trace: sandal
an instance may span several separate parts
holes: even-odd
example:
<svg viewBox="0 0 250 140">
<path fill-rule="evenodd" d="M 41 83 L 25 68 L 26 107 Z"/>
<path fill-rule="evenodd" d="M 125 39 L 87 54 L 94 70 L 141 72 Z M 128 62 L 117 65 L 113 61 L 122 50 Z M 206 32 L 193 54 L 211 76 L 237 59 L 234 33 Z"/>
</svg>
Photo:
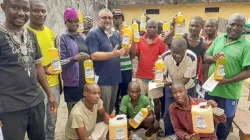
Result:
<svg viewBox="0 0 250 140">
<path fill-rule="evenodd" d="M 160 128 L 157 133 L 159 138 L 160 136 L 161 138 L 165 137 L 165 134 L 162 128 Z"/>
</svg>

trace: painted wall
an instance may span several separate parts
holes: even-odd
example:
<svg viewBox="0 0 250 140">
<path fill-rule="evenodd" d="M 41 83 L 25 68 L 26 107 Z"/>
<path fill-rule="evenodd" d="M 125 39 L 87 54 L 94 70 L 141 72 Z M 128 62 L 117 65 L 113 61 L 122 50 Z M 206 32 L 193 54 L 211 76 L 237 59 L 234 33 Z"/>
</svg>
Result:
<svg viewBox="0 0 250 140">
<path fill-rule="evenodd" d="M 246 2 L 248 3 L 214 3 L 210 4 L 206 3 L 207 4 L 192 4 L 172 5 L 151 5 L 131 6 L 113 6 L 112 9 L 119 8 L 124 12 L 125 16 L 125 20 L 127 23 L 131 23 L 132 19 L 136 18 L 141 16 L 141 14 L 146 12 L 146 9 L 160 9 L 160 14 L 158 15 L 148 15 L 152 18 L 161 21 L 167 20 L 165 21 L 170 22 L 175 15 L 176 15 L 178 11 L 181 11 L 184 16 L 186 20 L 186 23 L 189 23 L 192 17 L 196 16 L 200 16 L 205 20 L 211 18 L 216 18 L 214 19 L 223 18 L 227 19 L 234 13 L 240 13 L 244 14 L 247 18 L 250 18 L 250 11 L 249 13 L 250 6 L 250 2 Z M 220 7 L 220 12 L 216 13 L 205 13 L 205 7 Z"/>
</svg>

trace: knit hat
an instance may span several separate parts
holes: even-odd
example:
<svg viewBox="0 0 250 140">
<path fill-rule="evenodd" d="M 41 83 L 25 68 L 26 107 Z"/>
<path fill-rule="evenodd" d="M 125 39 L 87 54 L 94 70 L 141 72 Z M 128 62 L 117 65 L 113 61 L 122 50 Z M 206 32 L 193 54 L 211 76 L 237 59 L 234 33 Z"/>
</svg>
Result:
<svg viewBox="0 0 250 140">
<path fill-rule="evenodd" d="M 67 21 L 69 19 L 79 19 L 77 12 L 74 8 L 66 8 L 64 12 L 64 21 Z"/>
<path fill-rule="evenodd" d="M 84 20 L 84 24 L 93 24 L 93 20 L 92 17 L 88 16 L 85 16 Z"/>
</svg>

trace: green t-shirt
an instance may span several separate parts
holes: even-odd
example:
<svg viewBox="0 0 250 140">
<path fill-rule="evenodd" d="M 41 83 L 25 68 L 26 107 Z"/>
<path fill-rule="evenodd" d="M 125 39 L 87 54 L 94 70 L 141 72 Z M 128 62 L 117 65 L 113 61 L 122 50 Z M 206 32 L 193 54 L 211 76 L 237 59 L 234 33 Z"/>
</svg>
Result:
<svg viewBox="0 0 250 140">
<path fill-rule="evenodd" d="M 140 96 L 137 102 L 137 106 L 135 108 L 132 106 L 131 99 L 129 96 L 130 95 L 125 95 L 122 99 L 120 107 L 120 112 L 123 113 L 127 114 L 128 116 L 128 118 L 134 118 L 137 113 L 143 108 L 145 108 L 149 105 L 151 109 L 152 110 L 153 110 L 153 106 L 150 100 L 147 96 L 143 95 L 140 95 Z"/>
<path fill-rule="evenodd" d="M 239 74 L 243 71 L 246 66 L 250 66 L 250 43 L 245 37 L 245 35 L 243 35 L 237 40 L 227 44 L 226 42 L 227 36 L 227 34 L 224 34 L 215 39 L 215 40 L 212 45 L 207 51 L 206 53 L 211 56 L 221 52 L 224 52 L 226 58 L 225 73 L 226 73 L 225 77 L 228 79 L 233 77 Z M 209 93 L 209 95 L 214 96 L 216 96 L 229 99 L 239 99 L 241 94 L 242 82 L 243 81 L 238 81 L 240 82 L 229 83 L 231 84 L 220 85 L 216 86 L 216 87 L 213 91 Z M 215 63 L 212 63 L 209 69 L 209 75 L 210 77 L 213 73 L 215 68 Z"/>
</svg>

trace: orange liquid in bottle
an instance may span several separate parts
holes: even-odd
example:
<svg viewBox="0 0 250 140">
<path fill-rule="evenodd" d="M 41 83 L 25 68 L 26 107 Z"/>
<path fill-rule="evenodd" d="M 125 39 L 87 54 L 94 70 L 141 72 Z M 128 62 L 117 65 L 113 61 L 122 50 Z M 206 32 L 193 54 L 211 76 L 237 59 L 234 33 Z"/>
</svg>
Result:
<svg viewBox="0 0 250 140">
<path fill-rule="evenodd" d="M 164 75 L 164 70 L 165 68 L 163 60 L 162 61 L 161 56 L 159 56 L 159 57 L 155 64 L 155 71 L 154 82 L 158 84 L 159 84 L 163 83 Z"/>
<path fill-rule="evenodd" d="M 61 64 L 60 61 L 58 49 L 57 49 L 54 47 L 53 47 L 49 49 L 48 52 L 49 55 L 51 60 L 51 65 L 48 69 L 51 71 L 52 71 L 53 74 L 58 74 L 62 72 Z"/>
<path fill-rule="evenodd" d="M 185 32 L 184 31 L 184 21 L 185 23 L 184 17 L 181 12 L 178 12 L 178 14 L 176 18 L 175 28 L 174 33 L 174 38 L 183 38 Z"/>
<path fill-rule="evenodd" d="M 94 83 L 95 81 L 95 77 L 94 70 L 93 61 L 89 59 L 90 60 L 85 60 L 84 63 L 84 67 L 85 77 L 86 83 Z"/>
<path fill-rule="evenodd" d="M 136 116 L 132 119 L 129 120 L 129 124 L 134 128 L 136 129 L 143 121 L 147 116 L 149 114 L 150 108 L 149 106 L 145 108 L 143 108 L 139 111 L 141 112 L 138 112 Z"/>
<path fill-rule="evenodd" d="M 215 68 L 214 73 L 214 79 L 217 80 L 222 80 L 224 77 L 225 73 L 225 69 L 226 59 L 224 53 L 222 53 L 221 52 L 220 57 L 221 58 L 217 59 Z"/>
</svg>

